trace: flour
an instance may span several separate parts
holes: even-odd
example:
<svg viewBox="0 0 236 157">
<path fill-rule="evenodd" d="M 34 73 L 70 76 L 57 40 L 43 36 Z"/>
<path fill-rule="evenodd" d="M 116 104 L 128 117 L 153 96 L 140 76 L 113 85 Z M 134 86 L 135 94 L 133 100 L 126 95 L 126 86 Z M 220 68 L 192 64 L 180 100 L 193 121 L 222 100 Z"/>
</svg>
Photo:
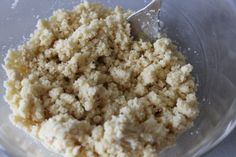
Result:
<svg viewBox="0 0 236 157">
<path fill-rule="evenodd" d="M 14 1 L 11 5 L 11 9 L 15 9 L 17 6 L 19 2 L 19 0 L 14 0 Z"/>
</svg>

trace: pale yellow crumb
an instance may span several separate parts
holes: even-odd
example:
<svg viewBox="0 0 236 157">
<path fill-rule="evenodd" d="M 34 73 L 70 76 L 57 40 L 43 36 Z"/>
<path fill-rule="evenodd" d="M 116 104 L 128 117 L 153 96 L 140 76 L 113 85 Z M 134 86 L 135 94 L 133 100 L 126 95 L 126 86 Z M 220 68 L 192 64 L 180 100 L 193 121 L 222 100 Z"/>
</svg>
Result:
<svg viewBox="0 0 236 157">
<path fill-rule="evenodd" d="M 177 136 L 191 126 L 194 119 L 198 113 L 197 100 L 195 94 L 196 89 L 191 72 L 193 67 L 185 61 L 183 56 L 178 52 L 175 45 L 167 38 L 160 38 L 154 43 L 133 40 L 130 34 L 130 25 L 126 19 L 131 14 L 120 8 L 108 9 L 96 4 L 90 4 L 86 2 L 76 6 L 72 11 L 59 10 L 54 12 L 53 16 L 46 20 L 39 20 L 36 30 L 31 34 L 30 39 L 16 50 L 10 50 L 5 60 L 5 69 L 9 79 L 5 81 L 6 93 L 6 99 L 13 111 L 11 117 L 12 122 L 42 143 L 49 149 L 66 157 L 154 157 L 159 151 L 175 142 Z"/>
</svg>

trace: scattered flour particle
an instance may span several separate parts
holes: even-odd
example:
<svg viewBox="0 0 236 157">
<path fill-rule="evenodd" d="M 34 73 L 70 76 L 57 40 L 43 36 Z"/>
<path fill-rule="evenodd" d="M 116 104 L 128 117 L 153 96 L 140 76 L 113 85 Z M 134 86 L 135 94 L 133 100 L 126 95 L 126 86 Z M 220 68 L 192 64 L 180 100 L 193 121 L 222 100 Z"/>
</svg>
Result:
<svg viewBox="0 0 236 157">
<path fill-rule="evenodd" d="M 19 2 L 19 0 L 14 0 L 14 1 L 11 5 L 11 9 L 15 9 L 17 5 Z"/>
</svg>

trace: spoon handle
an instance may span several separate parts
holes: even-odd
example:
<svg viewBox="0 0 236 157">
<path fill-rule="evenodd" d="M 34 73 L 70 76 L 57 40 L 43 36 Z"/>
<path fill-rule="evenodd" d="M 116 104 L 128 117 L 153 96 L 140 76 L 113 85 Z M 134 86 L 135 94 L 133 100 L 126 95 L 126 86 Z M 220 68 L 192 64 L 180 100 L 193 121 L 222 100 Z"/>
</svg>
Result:
<svg viewBox="0 0 236 157">
<path fill-rule="evenodd" d="M 142 9 L 146 9 L 144 10 L 148 9 L 147 10 L 153 9 L 151 10 L 159 11 L 160 9 L 161 4 L 161 0 L 152 0 L 147 6 Z"/>
<path fill-rule="evenodd" d="M 145 41 L 149 41 L 153 42 L 159 37 L 160 33 L 160 29 L 161 29 L 160 25 L 159 14 L 160 14 L 161 0 L 152 0 L 147 6 L 136 12 L 129 17 L 128 20 L 131 26 L 131 33 L 134 38 L 138 40 L 141 39 L 142 39 Z"/>
</svg>

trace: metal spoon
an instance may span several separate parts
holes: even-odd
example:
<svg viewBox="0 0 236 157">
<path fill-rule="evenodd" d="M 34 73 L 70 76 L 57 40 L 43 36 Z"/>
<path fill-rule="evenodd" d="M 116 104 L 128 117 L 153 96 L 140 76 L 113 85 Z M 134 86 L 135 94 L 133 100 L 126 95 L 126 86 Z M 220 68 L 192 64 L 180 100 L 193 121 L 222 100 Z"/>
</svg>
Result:
<svg viewBox="0 0 236 157">
<path fill-rule="evenodd" d="M 160 35 L 160 22 L 159 17 L 161 4 L 161 0 L 152 0 L 147 6 L 131 15 L 132 16 L 128 17 L 128 20 L 131 25 L 131 35 L 137 40 L 141 39 L 145 41 L 149 41 L 154 42 Z"/>
</svg>

